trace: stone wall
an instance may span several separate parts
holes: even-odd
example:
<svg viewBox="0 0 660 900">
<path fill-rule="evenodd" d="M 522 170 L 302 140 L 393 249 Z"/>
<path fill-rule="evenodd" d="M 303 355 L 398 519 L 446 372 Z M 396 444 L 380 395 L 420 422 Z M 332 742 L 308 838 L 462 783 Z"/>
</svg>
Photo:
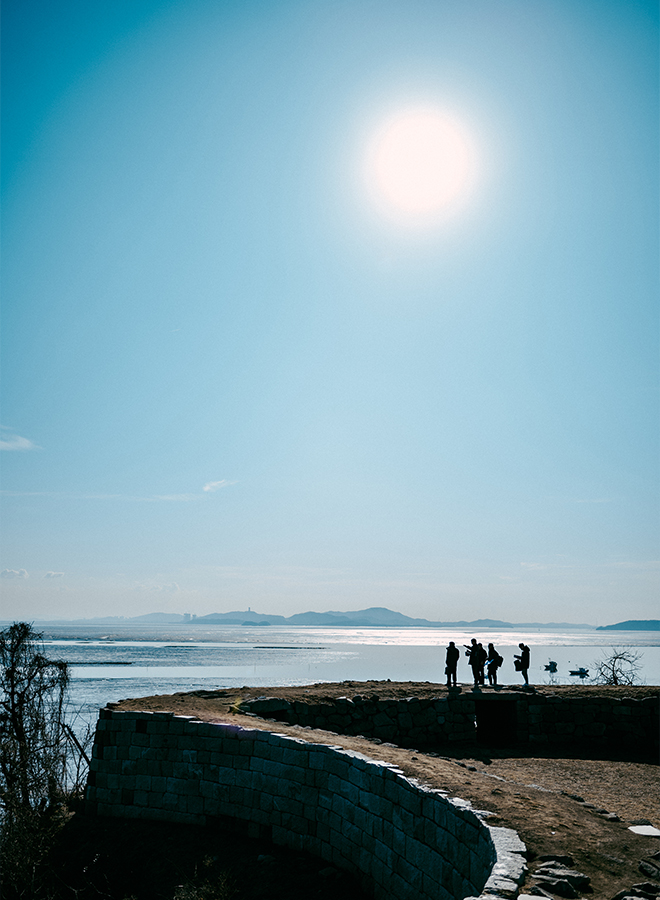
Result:
<svg viewBox="0 0 660 900">
<path fill-rule="evenodd" d="M 492 744 L 552 745 L 603 751 L 609 748 L 619 751 L 644 749 L 657 753 L 660 732 L 658 695 L 638 699 L 631 697 L 617 698 L 600 695 L 570 697 L 526 691 L 452 691 L 435 698 L 385 698 L 378 695 L 346 697 L 315 703 L 266 697 L 243 701 L 240 712 L 255 714 L 273 720 L 346 734 L 375 738 L 406 747 L 436 749 L 452 743 L 481 741 Z"/>
<path fill-rule="evenodd" d="M 525 871 L 524 846 L 512 830 L 490 827 L 469 804 L 406 778 L 398 768 L 341 748 L 304 741 L 285 735 L 223 723 L 214 724 L 166 713 L 126 712 L 104 709 L 98 722 L 87 791 L 88 808 L 100 815 L 161 820 L 193 824 L 244 823 L 249 835 L 269 838 L 276 843 L 312 853 L 359 876 L 366 888 L 378 898 L 452 900 L 483 892 L 490 898 L 515 896 Z"/>
</svg>

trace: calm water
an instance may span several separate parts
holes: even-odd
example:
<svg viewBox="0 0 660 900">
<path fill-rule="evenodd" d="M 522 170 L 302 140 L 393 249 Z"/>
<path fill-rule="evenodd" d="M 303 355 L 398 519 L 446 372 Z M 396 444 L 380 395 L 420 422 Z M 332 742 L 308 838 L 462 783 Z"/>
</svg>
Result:
<svg viewBox="0 0 660 900">
<path fill-rule="evenodd" d="M 444 652 L 450 639 L 460 647 L 474 636 L 485 645 L 492 641 L 505 660 L 497 679 L 503 684 L 521 683 L 521 677 L 513 668 L 513 657 L 521 640 L 531 647 L 530 683 L 537 684 L 566 684 L 579 682 L 568 670 L 582 666 L 593 670 L 595 662 L 613 646 L 634 648 L 641 653 L 641 681 L 660 686 L 660 632 L 602 632 L 592 629 L 564 631 L 485 631 L 479 634 L 453 629 L 315 628 L 220 626 L 125 626 L 64 626 L 43 628 L 47 656 L 67 660 L 72 666 L 71 705 L 85 721 L 95 720 L 98 708 L 119 699 L 194 690 L 251 686 L 294 685 L 327 682 L 374 680 L 444 682 Z M 471 683 L 471 671 L 463 654 L 458 669 L 458 682 Z M 551 659 L 557 663 L 557 675 L 551 675 L 544 667 Z"/>
</svg>

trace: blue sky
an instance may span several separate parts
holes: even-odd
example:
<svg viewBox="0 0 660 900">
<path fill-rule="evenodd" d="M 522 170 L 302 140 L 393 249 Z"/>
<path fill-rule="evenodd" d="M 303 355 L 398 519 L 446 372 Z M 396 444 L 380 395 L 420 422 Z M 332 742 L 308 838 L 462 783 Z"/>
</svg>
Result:
<svg viewBox="0 0 660 900">
<path fill-rule="evenodd" d="M 202 613 L 251 608 L 279 614 L 383 605 L 424 618 L 607 622 L 658 616 L 658 10 L 656 2 L 561 0 L 350 2 L 131 0 L 6 0 L 3 4 L 3 257 L 2 360 L 3 616 L 18 618 L 131 615 L 157 610 Z M 369 189 L 368 148 L 391 117 L 424 107 L 458 121 L 473 148 L 471 186 L 456 207 L 421 225 L 384 214 Z"/>
</svg>

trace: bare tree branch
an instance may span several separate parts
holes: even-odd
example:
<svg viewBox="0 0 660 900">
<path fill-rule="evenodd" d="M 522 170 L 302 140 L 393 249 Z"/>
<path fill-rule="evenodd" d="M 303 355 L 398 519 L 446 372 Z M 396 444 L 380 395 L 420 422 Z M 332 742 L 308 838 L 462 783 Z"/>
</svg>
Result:
<svg viewBox="0 0 660 900">
<path fill-rule="evenodd" d="M 592 678 L 593 683 L 609 685 L 631 685 L 640 682 L 639 673 L 642 667 L 641 662 L 643 656 L 642 652 L 629 647 L 611 647 L 609 653 L 604 650 L 601 657 L 592 664 L 596 674 Z"/>
<path fill-rule="evenodd" d="M 89 761 L 83 745 L 89 746 L 89 733 L 80 741 L 67 723 L 65 715 L 69 672 L 67 662 L 46 659 L 40 637 L 28 623 L 16 623 L 0 632 L 0 852 L 0 890 L 19 897 L 37 896 L 36 883 L 39 862 L 46 852 L 61 819 L 66 799 L 72 792 L 80 789 Z"/>
</svg>

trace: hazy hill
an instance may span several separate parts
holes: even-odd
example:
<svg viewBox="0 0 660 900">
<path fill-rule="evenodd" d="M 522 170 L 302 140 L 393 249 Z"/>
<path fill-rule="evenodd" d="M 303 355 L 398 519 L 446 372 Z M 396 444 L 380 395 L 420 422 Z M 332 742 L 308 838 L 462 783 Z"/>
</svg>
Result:
<svg viewBox="0 0 660 900">
<path fill-rule="evenodd" d="M 470 621 L 432 621 L 422 618 L 414 618 L 384 607 L 372 607 L 363 610 L 318 612 L 312 611 L 295 614 L 289 617 L 258 613 L 250 609 L 197 616 L 157 612 L 132 617 L 114 616 L 69 620 L 48 620 L 50 624 L 63 623 L 85 625 L 133 625 L 138 624 L 165 625 L 169 624 L 184 625 L 270 625 L 327 627 L 435 627 L 480 630 L 541 629 L 545 630 L 591 628 L 589 624 L 561 623 L 513 623 L 487 618 Z M 605 629 L 656 630 L 660 628 L 660 621 L 650 620 L 646 622 L 625 622 L 600 628 Z"/>
<path fill-rule="evenodd" d="M 251 610 L 245 611 L 233 611 L 226 613 L 214 613 L 203 616 L 196 617 L 190 621 L 194 624 L 235 624 L 240 625 L 247 623 L 258 624 L 262 622 L 267 622 L 271 624 L 287 624 L 288 620 L 284 617 L 280 615 L 267 615 L 257 613 Z"/>
<path fill-rule="evenodd" d="M 128 621 L 133 622 L 141 622 L 155 624 L 178 624 L 184 622 L 185 618 L 183 615 L 179 614 L 157 612 L 129 618 Z"/>
<path fill-rule="evenodd" d="M 618 630 L 641 631 L 653 631 L 660 630 L 660 620 L 628 620 L 626 621 L 605 626 L 599 626 L 597 630 Z"/>
<path fill-rule="evenodd" d="M 250 610 L 211 614 L 194 618 L 190 623 L 217 624 L 234 624 L 241 625 L 249 623 L 258 624 L 264 622 L 275 625 L 326 627 L 445 627 L 504 630 L 527 628 L 589 628 L 594 626 L 586 624 L 577 625 L 572 623 L 513 623 L 487 618 L 470 621 L 432 621 L 422 618 L 413 618 L 399 612 L 382 607 L 373 607 L 362 610 L 317 612 L 310 611 L 286 617 L 279 615 L 260 614 Z"/>
</svg>

